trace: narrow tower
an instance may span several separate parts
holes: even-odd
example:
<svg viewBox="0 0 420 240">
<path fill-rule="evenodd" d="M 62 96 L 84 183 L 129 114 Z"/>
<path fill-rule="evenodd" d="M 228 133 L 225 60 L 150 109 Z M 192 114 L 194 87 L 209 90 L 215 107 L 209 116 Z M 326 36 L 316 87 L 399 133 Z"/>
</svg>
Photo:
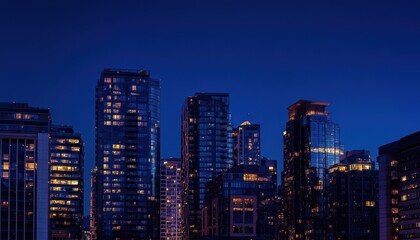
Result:
<svg viewBox="0 0 420 240">
<path fill-rule="evenodd" d="M 96 134 L 97 200 L 97 239 L 157 239 L 157 230 L 156 201 L 159 195 L 157 172 L 159 167 L 160 149 L 160 81 L 152 78 L 151 79 L 149 71 L 138 70 L 104 69 L 96 87 Z"/>
<path fill-rule="evenodd" d="M 284 132 L 284 173 L 283 177 L 284 197 L 284 217 L 286 220 L 286 233 L 289 239 L 327 239 L 326 207 L 327 208 L 325 191 L 326 183 L 326 174 L 330 166 L 339 162 L 340 157 L 343 153 L 342 147 L 340 143 L 340 137 L 339 126 L 331 121 L 328 111 L 326 109 L 329 103 L 316 101 L 300 100 L 288 108 L 289 113 L 285 131 Z"/>
</svg>

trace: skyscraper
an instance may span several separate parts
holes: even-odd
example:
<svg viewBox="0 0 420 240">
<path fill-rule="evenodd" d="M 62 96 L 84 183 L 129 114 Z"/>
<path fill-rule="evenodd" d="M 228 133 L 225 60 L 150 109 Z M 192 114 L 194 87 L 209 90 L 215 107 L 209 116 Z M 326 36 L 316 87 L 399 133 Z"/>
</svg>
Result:
<svg viewBox="0 0 420 240">
<path fill-rule="evenodd" d="M 379 154 L 378 158 L 379 168 L 379 212 L 380 240 L 398 240 L 398 231 L 399 227 L 398 214 L 398 204 L 399 200 L 398 187 L 399 180 L 398 173 L 398 166 L 400 145 L 399 141 L 396 141 L 379 147 Z"/>
<path fill-rule="evenodd" d="M 184 222 L 185 218 L 184 217 L 185 212 L 183 200 L 183 193 L 182 168 L 180 159 L 171 158 L 169 159 L 162 159 L 160 167 L 160 202 L 160 240 L 186 240 L 186 226 Z"/>
<path fill-rule="evenodd" d="M 379 238 L 378 209 L 378 171 L 375 167 L 375 164 L 367 150 L 354 150 L 346 153 L 344 157 L 339 163 L 335 164 L 330 167 L 327 175 L 328 181 L 326 190 L 328 199 L 328 222 L 331 227 L 330 234 L 330 239 L 346 240 L 359 240 L 357 239 L 375 240 Z"/>
<path fill-rule="evenodd" d="M 399 240 L 412 239 L 420 239 L 420 132 L 417 132 L 400 139 L 400 160 L 398 161 L 399 177 L 400 181 L 398 185 L 399 200 L 399 227 L 400 225 L 399 236 Z"/>
<path fill-rule="evenodd" d="M 380 188 L 380 219 L 381 239 L 420 239 L 420 192 L 419 188 L 420 184 L 420 131 L 402 138 L 397 141 L 384 145 L 379 148 L 380 178 L 381 183 Z"/>
<path fill-rule="evenodd" d="M 138 70 L 104 69 L 96 87 L 96 156 L 97 178 L 97 239 L 155 239 L 157 235 L 157 223 L 156 210 L 159 206 L 156 203 L 159 194 L 157 172 L 159 168 L 160 150 L 160 81 L 152 78 L 148 71 Z"/>
<path fill-rule="evenodd" d="M 187 223 L 190 227 L 189 234 L 190 239 L 196 239 L 200 237 L 201 221 L 201 209 L 204 205 L 205 191 L 205 184 L 230 168 L 233 164 L 233 158 L 232 131 L 229 108 L 229 95 L 224 93 L 198 93 L 193 96 L 188 97 L 184 105 L 181 122 L 182 126 L 182 160 L 189 177 L 188 182 L 188 191 L 189 217 Z"/>
<path fill-rule="evenodd" d="M 234 130 L 236 139 L 233 140 L 234 144 L 234 153 L 238 155 L 235 158 L 235 164 L 239 165 L 243 164 L 248 165 L 259 165 L 261 160 L 260 131 L 260 124 L 252 124 L 248 121 L 244 121 L 235 131 Z"/>
<path fill-rule="evenodd" d="M 61 126 L 53 125 L 51 129 L 50 148 L 51 148 L 50 175 L 50 219 L 52 240 L 70 239 L 75 240 L 79 240 L 82 238 L 83 216 L 83 203 L 84 183 L 83 179 L 84 161 L 84 144 L 80 134 L 74 132 L 73 128 L 69 126 Z"/>
<path fill-rule="evenodd" d="M 284 172 L 283 176 L 284 198 L 284 217 L 287 226 L 286 233 L 289 239 L 326 239 L 327 235 L 326 213 L 327 207 L 325 195 L 326 179 L 326 174 L 330 166 L 339 162 L 340 157 L 343 153 L 340 141 L 340 135 L 339 126 L 332 121 L 326 108 L 330 103 L 315 101 L 301 100 L 288 107 L 288 119 L 284 133 Z"/>
<path fill-rule="evenodd" d="M 0 162 L 1 166 L 0 174 L 1 178 L 0 189 L 0 239 L 49 239 L 49 163 L 49 132 L 51 121 L 49 110 L 30 107 L 28 104 L 16 103 L 0 103 Z"/>
</svg>

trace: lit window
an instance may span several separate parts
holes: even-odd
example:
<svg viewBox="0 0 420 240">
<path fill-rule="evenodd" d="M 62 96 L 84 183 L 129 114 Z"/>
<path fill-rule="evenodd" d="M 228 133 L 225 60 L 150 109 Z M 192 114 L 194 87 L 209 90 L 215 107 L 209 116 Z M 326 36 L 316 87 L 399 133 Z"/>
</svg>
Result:
<svg viewBox="0 0 420 240">
<path fill-rule="evenodd" d="M 35 163 L 26 163 L 26 170 L 34 170 L 35 168 Z"/>
<path fill-rule="evenodd" d="M 79 139 L 68 139 L 68 142 L 74 144 L 78 144 L 79 143 Z"/>
<path fill-rule="evenodd" d="M 375 206 L 375 202 L 373 201 L 366 201 L 365 204 L 365 206 L 370 207 L 374 207 Z"/>
<path fill-rule="evenodd" d="M 268 178 L 266 177 L 261 177 L 257 174 L 243 174 L 243 180 L 246 181 L 263 181 L 267 182 L 268 180 Z"/>
<path fill-rule="evenodd" d="M 392 160 L 390 164 L 392 167 L 397 167 L 398 163 L 398 161 L 396 160 Z"/>
<path fill-rule="evenodd" d="M 80 151 L 80 147 L 71 147 L 72 152 L 73 151 L 78 151 L 76 152 Z"/>
</svg>

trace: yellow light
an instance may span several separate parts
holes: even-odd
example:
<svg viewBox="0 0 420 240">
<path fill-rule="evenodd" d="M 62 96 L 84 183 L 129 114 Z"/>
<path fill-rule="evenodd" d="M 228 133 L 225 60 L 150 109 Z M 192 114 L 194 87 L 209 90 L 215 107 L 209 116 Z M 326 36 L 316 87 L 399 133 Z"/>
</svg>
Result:
<svg viewBox="0 0 420 240">
<path fill-rule="evenodd" d="M 26 170 L 34 170 L 35 168 L 35 163 L 26 163 Z"/>
<path fill-rule="evenodd" d="M 358 171 L 369 170 L 371 169 L 371 165 L 369 164 L 351 164 L 349 165 L 349 169 L 350 171 L 354 170 Z"/>
<path fill-rule="evenodd" d="M 74 144 L 78 144 L 79 143 L 79 139 L 68 139 L 68 142 Z"/>
<path fill-rule="evenodd" d="M 268 178 L 266 177 L 261 177 L 257 175 L 259 174 L 249 174 L 245 173 L 243 176 L 243 180 L 246 181 L 262 181 L 267 182 L 268 180 Z"/>
</svg>

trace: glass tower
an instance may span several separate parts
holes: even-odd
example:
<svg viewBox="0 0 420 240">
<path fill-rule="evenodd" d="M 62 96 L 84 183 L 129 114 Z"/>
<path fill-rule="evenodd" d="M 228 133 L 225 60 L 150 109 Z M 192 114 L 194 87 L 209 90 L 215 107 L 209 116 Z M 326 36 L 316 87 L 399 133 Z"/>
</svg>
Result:
<svg viewBox="0 0 420 240">
<path fill-rule="evenodd" d="M 30 107 L 28 104 L 14 103 L 0 103 L 0 192 L 0 239 L 35 239 L 39 240 L 44 239 L 49 239 L 49 218 L 48 214 L 49 208 L 49 136 L 50 122 L 51 122 L 49 110 Z"/>
<path fill-rule="evenodd" d="M 284 200 L 284 217 L 286 221 L 286 234 L 289 239 L 327 239 L 326 208 L 327 207 L 325 194 L 326 178 L 326 174 L 330 166 L 339 162 L 340 157 L 343 153 L 340 137 L 339 126 L 331 121 L 329 114 L 325 109 L 330 103 L 304 100 L 300 100 L 288 108 L 288 120 L 284 134 L 284 172 L 283 176 Z"/>
<path fill-rule="evenodd" d="M 96 133 L 97 199 L 97 239 L 156 239 L 157 230 L 156 203 L 159 194 L 157 172 L 159 168 L 160 148 L 160 80 L 152 79 L 148 71 L 138 70 L 104 69 L 96 87 Z"/>
<path fill-rule="evenodd" d="M 181 161 L 180 159 L 171 158 L 169 159 L 162 159 L 160 167 L 160 192 L 161 190 L 160 199 L 160 240 L 186 240 L 186 227 L 183 216 L 184 212 L 184 205 L 182 197 L 183 191 Z"/>
<path fill-rule="evenodd" d="M 189 217 L 187 223 L 190 228 L 189 235 L 189 239 L 198 239 L 200 235 L 201 223 L 201 209 L 203 206 L 205 195 L 205 184 L 230 168 L 233 164 L 232 126 L 231 125 L 229 107 L 229 95 L 224 93 L 198 93 L 193 96 L 188 97 L 183 108 L 182 121 L 182 160 L 189 177 L 188 182 L 188 191 Z"/>
<path fill-rule="evenodd" d="M 252 124 L 248 121 L 245 121 L 234 131 L 237 138 L 234 142 L 235 146 L 234 147 L 234 153 L 238 155 L 235 158 L 235 164 L 239 165 L 243 164 L 248 165 L 259 165 L 261 160 L 260 143 L 260 124 Z"/>
<path fill-rule="evenodd" d="M 70 239 L 74 240 L 78 240 L 82 238 L 83 215 L 83 190 L 84 186 L 83 181 L 84 159 L 84 144 L 80 134 L 74 132 L 73 128 L 69 126 L 59 126 L 53 125 L 51 129 L 50 148 L 51 146 L 50 175 L 50 222 L 51 226 L 52 240 Z"/>
</svg>

